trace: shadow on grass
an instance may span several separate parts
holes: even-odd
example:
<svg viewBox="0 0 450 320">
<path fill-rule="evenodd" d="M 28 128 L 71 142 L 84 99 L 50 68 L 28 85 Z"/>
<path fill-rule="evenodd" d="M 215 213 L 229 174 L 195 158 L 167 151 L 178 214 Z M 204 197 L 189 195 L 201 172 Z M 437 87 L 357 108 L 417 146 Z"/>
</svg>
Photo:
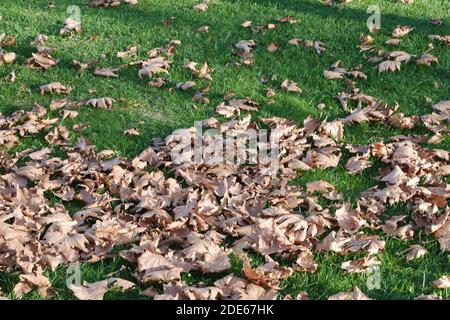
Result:
<svg viewBox="0 0 450 320">
<path fill-rule="evenodd" d="M 329 7 L 325 5 L 318 0 L 314 1 L 308 0 L 285 0 L 281 1 L 259 0 L 228 0 L 228 2 L 239 4 L 255 4 L 271 8 L 283 9 L 292 12 L 301 12 L 304 14 L 315 16 L 319 19 L 325 19 L 332 18 L 337 20 L 358 21 L 365 24 L 371 13 L 368 13 L 364 10 L 350 7 L 345 4 L 339 4 L 333 7 Z M 414 31 L 425 33 L 437 29 L 431 25 L 429 19 L 417 18 L 413 18 L 390 13 L 383 12 L 383 7 L 381 4 L 381 14 L 383 23 L 387 22 L 388 25 L 395 25 L 399 24 L 406 25 L 413 25 L 419 27 Z M 370 5 L 377 5 L 377 1 L 367 3 L 367 8 Z"/>
</svg>

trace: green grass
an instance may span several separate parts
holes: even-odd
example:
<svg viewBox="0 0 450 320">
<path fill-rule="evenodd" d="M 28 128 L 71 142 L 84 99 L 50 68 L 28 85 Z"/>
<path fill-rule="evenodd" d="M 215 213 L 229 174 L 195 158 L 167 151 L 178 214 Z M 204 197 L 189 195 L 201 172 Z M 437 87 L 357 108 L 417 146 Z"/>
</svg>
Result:
<svg viewBox="0 0 450 320">
<path fill-rule="evenodd" d="M 98 9 L 86 7 L 84 0 L 63 0 L 55 2 L 57 8 L 47 8 L 47 2 L 35 0 L 5 0 L 0 9 L 0 32 L 15 35 L 16 46 L 11 49 L 19 55 L 14 64 L 0 66 L 0 79 L 15 69 L 17 76 L 16 83 L 0 83 L 0 113 L 7 114 L 19 109 L 30 109 L 35 102 L 47 107 L 52 97 L 39 95 L 39 86 L 56 80 L 76 88 L 67 98 L 75 101 L 93 97 L 112 96 L 117 102 L 111 111 L 98 110 L 82 107 L 78 119 L 62 121 L 70 128 L 73 123 L 85 123 L 90 127 L 81 133 L 100 149 L 112 149 L 120 156 L 134 156 L 148 146 L 153 137 L 163 137 L 176 128 L 192 126 L 194 122 L 214 115 L 214 109 L 227 91 L 234 91 L 238 97 L 250 97 L 264 105 L 257 116 L 280 116 L 301 122 L 308 115 L 331 119 L 345 115 L 343 109 L 333 97 L 339 92 L 347 90 L 343 81 L 328 81 L 322 75 L 322 71 L 338 60 L 350 68 L 361 64 L 369 79 L 357 82 L 362 91 L 391 103 L 399 102 L 399 111 L 408 115 L 429 113 L 431 108 L 425 97 L 435 102 L 448 99 L 450 54 L 444 44 L 436 43 L 432 53 L 439 58 L 439 64 L 428 67 L 419 67 L 413 64 L 403 65 L 401 72 L 378 74 L 372 65 L 367 63 L 357 47 L 361 35 L 366 34 L 367 6 L 376 3 L 381 8 L 382 29 L 375 37 L 376 43 L 382 45 L 397 24 L 413 25 L 414 31 L 403 39 L 398 49 L 418 56 L 428 50 L 428 34 L 449 34 L 449 2 L 438 0 L 416 0 L 413 5 L 407 6 L 392 0 L 369 1 L 355 0 L 348 4 L 327 8 L 317 0 L 286 0 L 280 1 L 248 0 L 212 0 L 208 12 L 197 13 L 191 10 L 195 0 L 141 0 L 138 6 L 121 6 L 116 8 Z M 294 295 L 306 290 L 312 298 L 322 299 L 357 285 L 371 297 L 381 299 L 410 299 L 420 294 L 436 293 L 449 299 L 450 291 L 434 289 L 430 282 L 450 272 L 448 255 L 440 251 L 437 242 L 417 232 L 415 239 L 408 242 L 386 238 L 387 248 L 379 257 L 381 261 L 381 289 L 371 291 L 366 288 L 366 275 L 344 275 L 339 265 L 352 257 L 333 254 L 314 254 L 319 266 L 315 274 L 297 273 L 283 282 L 282 293 Z M 125 63 L 115 55 L 129 45 L 139 45 L 138 58 L 145 58 L 148 49 L 164 45 L 172 39 L 182 40 L 168 78 L 174 83 L 193 79 L 188 70 L 181 67 L 186 60 L 205 61 L 214 69 L 209 104 L 203 105 L 191 100 L 192 93 L 150 88 L 137 75 L 137 67 L 122 68 L 119 79 L 98 78 L 89 71 L 78 73 L 71 65 L 72 60 L 86 61 L 99 58 L 101 67 L 117 67 Z M 301 183 L 322 179 L 333 183 L 347 199 L 356 200 L 360 192 L 375 185 L 376 168 L 367 170 L 363 175 L 350 176 L 344 169 L 344 162 L 336 168 L 302 174 L 292 183 Z M 29 44 L 38 33 L 48 34 L 50 40 L 45 44 L 58 50 L 53 54 L 61 63 L 45 72 L 29 70 L 22 65 L 35 49 Z M 361 125 L 346 128 L 345 143 L 368 143 L 406 132 L 377 125 Z M 251 68 L 236 68 L 225 65 L 237 59 L 232 56 L 234 43 L 243 39 L 254 39 L 259 46 L 254 50 L 255 62 Z M 278 80 L 270 83 L 275 88 L 286 78 L 297 81 L 304 92 L 299 95 L 278 92 L 270 105 L 265 95 L 265 86 L 259 82 L 261 77 L 277 74 Z M 83 279 L 90 282 L 104 279 L 106 275 L 119 269 L 125 261 L 115 258 L 92 264 L 82 264 Z M 83 33 L 62 38 L 58 33 L 67 14 L 67 5 L 80 5 Z M 294 15 L 300 23 L 294 25 L 284 24 L 257 34 L 239 26 L 245 20 L 252 20 L 254 25 L 265 24 L 285 15 Z M 321 57 L 308 48 L 289 46 L 286 41 L 294 37 L 324 41 L 327 50 Z M 65 268 L 48 273 L 59 299 L 74 299 L 65 285 Z M 431 253 L 420 260 L 409 263 L 398 253 L 419 240 Z M 11 291 L 18 279 L 18 275 L 0 273 L 0 289 L 12 297 Z M 189 283 L 210 283 L 222 275 L 204 275 L 193 273 L 182 276 Z M 110 299 L 140 299 L 139 289 L 124 293 L 110 292 L 105 296 Z M 15 151 L 29 147 L 43 147 L 47 143 L 41 138 L 25 138 Z M 123 131 L 132 126 L 139 128 L 142 134 L 137 137 L 123 136 Z M 125 263 L 126 268 L 117 275 L 132 280 L 133 267 Z M 266 44 L 277 41 L 281 50 L 271 54 L 266 51 Z M 434 148 L 450 149 L 450 138 L 446 138 Z M 176 21 L 170 26 L 163 26 L 160 21 L 175 15 Z M 232 273 L 240 274 L 240 261 L 233 259 Z M 442 26 L 433 26 L 428 22 L 432 18 L 444 19 Z M 196 28 L 209 24 L 209 33 L 195 33 Z M 391 208 L 392 214 L 409 213 L 406 208 Z M 23 298 L 40 299 L 36 291 Z M 327 107 L 321 110 L 315 106 L 323 102 Z M 201 87 L 209 83 L 200 81 L 196 84 Z M 89 94 L 89 89 L 95 89 L 97 94 Z M 80 134 L 73 134 L 74 141 Z"/>
</svg>

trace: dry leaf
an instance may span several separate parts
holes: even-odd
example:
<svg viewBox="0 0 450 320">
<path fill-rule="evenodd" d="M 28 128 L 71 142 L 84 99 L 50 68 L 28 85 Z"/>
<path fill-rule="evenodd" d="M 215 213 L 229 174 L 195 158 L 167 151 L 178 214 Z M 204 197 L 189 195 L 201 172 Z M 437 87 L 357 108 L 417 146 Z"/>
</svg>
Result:
<svg viewBox="0 0 450 320">
<path fill-rule="evenodd" d="M 14 83 L 16 79 L 16 74 L 14 69 L 13 71 L 8 74 L 4 79 L 7 83 L 8 82 Z"/>
<path fill-rule="evenodd" d="M 420 65 L 424 65 L 428 66 L 432 64 L 432 63 L 436 63 L 438 62 L 438 58 L 430 54 L 425 54 L 421 56 L 416 60 L 416 64 Z"/>
<path fill-rule="evenodd" d="M 41 95 L 48 93 L 68 94 L 74 89 L 70 86 L 67 87 L 62 85 L 60 82 L 53 82 L 48 84 L 40 86 L 40 91 Z"/>
<path fill-rule="evenodd" d="M 176 88 L 184 91 L 194 87 L 196 86 L 196 83 L 192 81 L 187 81 L 185 82 L 181 82 L 176 85 Z"/>
<path fill-rule="evenodd" d="M 119 69 L 109 68 L 96 68 L 94 72 L 95 75 L 106 77 L 113 77 L 117 78 L 118 76 L 117 71 L 118 73 Z"/>
<path fill-rule="evenodd" d="M 49 53 L 43 52 L 39 52 L 41 53 L 33 53 L 31 58 L 27 59 L 25 63 L 27 67 L 31 68 L 32 69 L 42 69 L 46 70 L 51 67 L 57 64 L 58 60 L 54 59 Z"/>
<path fill-rule="evenodd" d="M 406 36 L 409 33 L 414 29 L 412 27 L 399 25 L 394 30 L 392 34 L 393 37 L 398 38 Z"/>
<path fill-rule="evenodd" d="M 241 40 L 234 45 L 235 47 L 236 48 L 245 52 L 250 52 L 255 48 L 256 44 L 254 40 Z"/>
<path fill-rule="evenodd" d="M 73 33 L 78 33 L 82 31 L 81 28 L 81 22 L 78 20 L 77 20 L 70 18 L 66 18 L 63 23 L 63 27 L 60 31 L 60 35 L 72 34 Z"/>
<path fill-rule="evenodd" d="M 198 28 L 197 29 L 196 31 L 200 33 L 207 33 L 209 30 L 209 26 L 205 25 L 206 26 L 202 26 Z"/>
<path fill-rule="evenodd" d="M 386 43 L 384 44 L 396 46 L 399 45 L 401 40 L 399 39 L 390 39 L 384 42 Z"/>
<path fill-rule="evenodd" d="M 125 135 L 136 136 L 140 136 L 140 133 L 138 129 L 134 128 L 130 128 L 128 129 L 123 132 Z"/>
<path fill-rule="evenodd" d="M 126 48 L 126 50 L 119 52 L 118 52 L 116 56 L 119 58 L 126 58 L 131 56 L 135 56 L 137 53 L 137 46 L 130 46 Z"/>
<path fill-rule="evenodd" d="M 423 257 L 424 255 L 428 253 L 428 252 L 426 249 L 419 245 L 411 245 L 405 250 L 401 252 L 404 254 L 406 254 L 406 260 L 409 261 Z"/>
<path fill-rule="evenodd" d="M 202 12 L 206 11 L 208 8 L 208 4 L 207 2 L 204 2 L 197 4 L 193 6 L 193 8 L 195 11 Z"/>
<path fill-rule="evenodd" d="M 341 292 L 336 294 L 329 297 L 328 300 L 372 300 L 366 296 L 358 287 L 353 288 L 353 292 Z"/>
<path fill-rule="evenodd" d="M 280 88 L 284 91 L 291 92 L 300 93 L 303 91 L 298 87 L 297 83 L 291 80 L 285 79 L 280 86 Z"/>
<path fill-rule="evenodd" d="M 0 65 L 5 64 L 9 64 L 13 62 L 16 58 L 16 54 L 13 52 L 0 52 Z"/>
<path fill-rule="evenodd" d="M 398 70 L 400 70 L 400 64 L 402 64 L 398 61 L 386 60 L 377 65 L 377 70 L 378 68 L 379 73 L 387 71 L 391 71 L 394 72 Z"/>
<path fill-rule="evenodd" d="M 267 50 L 271 53 L 276 51 L 277 49 L 278 51 L 278 45 L 275 43 L 274 42 L 270 43 L 267 47 Z"/>
<path fill-rule="evenodd" d="M 100 98 L 90 99 L 86 101 L 85 105 L 97 108 L 106 109 L 110 109 L 115 101 L 115 100 L 109 97 L 103 97 L 105 98 Z"/>
<path fill-rule="evenodd" d="M 145 77 L 150 77 L 155 74 L 160 73 L 164 73 L 168 74 L 168 70 L 170 66 L 169 61 L 163 57 L 158 57 L 142 62 L 142 67 L 139 71 L 138 74 L 140 78 Z"/>
<path fill-rule="evenodd" d="M 450 288 L 450 276 L 446 275 L 443 276 L 437 280 L 433 281 L 433 286 L 440 289 L 446 289 Z"/>
<path fill-rule="evenodd" d="M 373 257 L 365 257 L 363 258 L 351 261 L 347 261 L 341 264 L 341 268 L 347 272 L 348 273 L 362 273 L 370 271 L 370 270 L 373 266 L 377 266 L 380 265 L 380 261 L 377 258 Z"/>
<path fill-rule="evenodd" d="M 69 284 L 68 288 L 73 292 L 74 296 L 80 300 L 103 300 L 105 293 L 109 291 L 108 284 L 107 280 L 97 282 L 93 283 L 89 283 L 85 282 L 80 286 L 76 286 L 72 284 Z"/>
</svg>

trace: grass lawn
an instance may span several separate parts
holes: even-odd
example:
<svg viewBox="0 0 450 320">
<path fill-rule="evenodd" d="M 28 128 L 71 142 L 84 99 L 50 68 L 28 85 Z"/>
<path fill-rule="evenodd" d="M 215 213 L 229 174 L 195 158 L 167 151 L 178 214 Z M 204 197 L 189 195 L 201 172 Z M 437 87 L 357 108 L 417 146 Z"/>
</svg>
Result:
<svg viewBox="0 0 450 320">
<path fill-rule="evenodd" d="M 192 127 L 195 121 L 215 116 L 214 108 L 223 100 L 223 95 L 231 90 L 238 97 L 248 97 L 263 104 L 257 117 L 278 116 L 301 122 L 309 115 L 332 119 L 344 116 L 345 112 L 334 96 L 347 89 L 344 81 L 331 81 L 324 78 L 323 71 L 339 60 L 348 68 L 360 65 L 369 78 L 358 82 L 360 91 L 382 99 L 390 104 L 399 103 L 399 111 L 411 116 L 431 113 L 431 103 L 449 99 L 450 85 L 449 77 L 450 53 L 446 45 L 436 43 L 432 52 L 440 61 L 430 67 L 403 64 L 400 72 L 379 73 L 357 48 L 361 35 L 368 34 L 366 9 L 371 3 L 380 6 L 382 28 L 374 37 L 377 44 L 383 45 L 397 25 L 408 25 L 415 28 L 399 45 L 397 49 L 419 56 L 428 50 L 428 34 L 450 34 L 449 2 L 440 0 L 416 0 L 411 6 L 392 0 L 354 0 L 350 3 L 327 7 L 318 0 L 212 0 L 206 13 L 191 10 L 196 0 L 140 0 L 138 5 L 102 9 L 85 6 L 85 0 L 57 0 L 53 8 L 47 7 L 47 1 L 33 0 L 4 0 L 0 9 L 0 34 L 4 32 L 15 36 L 17 59 L 13 64 L 0 66 L 0 79 L 15 70 L 18 79 L 13 83 L 0 82 L 0 113 L 6 115 L 20 109 L 28 110 L 36 103 L 47 107 L 53 97 L 39 94 L 39 86 L 54 81 L 76 88 L 66 97 L 74 101 L 95 97 L 109 96 L 117 100 L 111 111 L 80 107 L 78 118 L 63 120 L 63 124 L 71 128 L 74 123 L 83 123 L 90 126 L 81 133 L 100 149 L 112 149 L 120 156 L 133 157 L 150 145 L 151 138 L 165 136 L 177 128 Z M 439 250 L 438 242 L 424 233 L 416 232 L 412 241 L 403 241 L 385 237 L 386 249 L 381 255 L 381 288 L 370 290 L 367 286 L 367 274 L 344 274 L 340 266 L 342 262 L 359 255 L 342 256 L 329 253 L 315 253 L 318 270 L 314 273 L 297 273 L 282 282 L 282 294 L 296 295 L 301 291 L 307 291 L 311 299 L 322 299 L 341 291 L 348 291 L 357 286 L 373 299 L 411 299 L 421 294 L 436 294 L 450 299 L 450 290 L 433 288 L 431 282 L 450 272 L 450 255 Z M 132 60 L 145 59 L 147 51 L 155 47 L 164 46 L 172 39 L 181 40 L 168 78 L 172 84 L 193 79 L 189 71 L 181 67 L 188 60 L 206 62 L 213 69 L 209 105 L 192 101 L 192 92 L 149 88 L 146 80 L 137 77 L 137 66 L 121 67 L 119 79 L 99 77 L 89 71 L 76 72 L 71 61 L 99 60 L 99 67 L 118 67 Z M 376 166 L 359 175 L 350 175 L 345 171 L 345 157 L 336 168 L 299 173 L 293 184 L 303 184 L 309 181 L 325 180 L 331 183 L 350 200 L 358 199 L 360 192 L 376 185 Z M 133 281 L 133 266 L 117 257 L 92 264 L 82 264 L 82 279 L 91 282 L 101 280 L 117 270 L 117 276 Z M 408 130 L 395 129 L 379 124 L 363 124 L 346 127 L 344 143 L 368 143 L 399 134 L 409 134 Z M 23 64 L 35 49 L 29 44 L 40 33 L 48 35 L 46 46 L 57 49 L 53 55 L 60 63 L 46 72 L 29 70 Z M 234 43 L 244 39 L 254 39 L 258 45 L 254 51 L 255 63 L 249 68 L 237 68 L 226 64 L 238 59 L 232 55 Z M 275 75 L 279 80 L 271 80 L 274 87 L 285 78 L 298 82 L 303 94 L 279 93 L 274 98 L 267 98 L 260 78 Z M 83 32 L 62 38 L 59 33 L 68 5 L 79 5 Z M 58 294 L 55 299 L 75 299 L 65 284 L 66 270 L 61 268 L 54 272 L 46 272 Z M 254 25 L 262 25 L 291 14 L 298 20 L 298 24 L 280 24 L 274 29 L 256 33 L 239 25 L 246 20 L 252 20 Z M 296 37 L 322 41 L 327 49 L 322 56 L 308 48 L 288 45 L 288 40 Z M 400 252 L 416 242 L 422 244 L 430 254 L 408 263 Z M 0 289 L 11 298 L 14 285 L 19 281 L 18 275 L 0 272 Z M 182 276 L 189 284 L 213 282 L 224 274 L 205 275 L 193 272 Z M 124 293 L 114 291 L 106 294 L 107 299 L 146 299 L 138 293 L 148 284 Z M 13 152 L 27 148 L 47 146 L 47 142 L 39 136 L 22 139 Z M 138 58 L 118 59 L 115 54 L 131 45 L 138 45 Z M 386 215 L 410 214 L 407 207 L 395 206 L 388 209 Z M 435 148 L 450 150 L 450 140 L 447 135 Z M 241 275 L 241 261 L 233 258 L 232 272 Z M 131 127 L 139 128 L 140 136 L 123 135 L 123 131 Z M 265 47 L 275 41 L 281 48 L 270 54 Z M 173 16 L 177 18 L 169 27 L 160 21 Z M 209 25 L 209 33 L 200 33 L 195 30 L 204 25 Z M 443 25 L 431 25 L 429 20 L 443 18 Z M 34 291 L 24 299 L 40 299 L 39 294 Z M 209 85 L 207 81 L 197 81 L 199 87 Z M 71 132 L 73 142 L 80 134 Z M 326 108 L 318 109 L 318 103 L 324 103 Z"/>
</svg>

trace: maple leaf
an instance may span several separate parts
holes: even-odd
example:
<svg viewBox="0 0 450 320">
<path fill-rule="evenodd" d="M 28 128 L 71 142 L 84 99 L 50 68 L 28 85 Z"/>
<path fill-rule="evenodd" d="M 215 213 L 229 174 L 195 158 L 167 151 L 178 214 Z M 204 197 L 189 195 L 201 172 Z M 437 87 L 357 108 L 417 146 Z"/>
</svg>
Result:
<svg viewBox="0 0 450 320">
<path fill-rule="evenodd" d="M 428 252 L 426 249 L 419 245 L 411 245 L 401 253 L 406 254 L 406 260 L 409 261 L 420 258 L 429 253 Z"/>
<path fill-rule="evenodd" d="M 5 64 L 9 64 L 13 63 L 16 58 L 16 54 L 13 52 L 0 52 L 0 65 Z"/>
<path fill-rule="evenodd" d="M 73 89 L 72 87 L 68 86 L 69 87 L 64 86 L 59 82 L 53 82 L 48 84 L 40 86 L 40 91 L 41 95 L 45 94 L 46 93 L 53 93 L 53 92 L 61 94 L 69 94 Z"/>
<path fill-rule="evenodd" d="M 293 80 L 286 79 L 281 83 L 280 88 L 284 91 L 297 93 L 301 93 L 303 91 L 298 86 L 296 82 L 292 81 Z"/>
<path fill-rule="evenodd" d="M 235 47 L 236 48 L 245 52 L 250 52 L 255 48 L 256 44 L 254 40 L 241 40 L 234 45 Z"/>
<path fill-rule="evenodd" d="M 78 33 L 82 31 L 81 29 L 81 25 L 80 21 L 70 18 L 68 18 L 64 20 L 62 29 L 60 29 L 60 35 L 72 34 L 73 33 Z"/>
<path fill-rule="evenodd" d="M 377 70 L 378 68 L 379 73 L 388 71 L 392 71 L 393 72 L 397 70 L 400 70 L 400 64 L 402 64 L 398 61 L 386 60 L 377 65 Z"/>
<path fill-rule="evenodd" d="M 416 61 L 416 64 L 420 65 L 424 65 L 429 66 L 433 63 L 437 63 L 438 62 L 438 58 L 430 54 L 423 54 L 423 55 L 419 57 Z"/>
<path fill-rule="evenodd" d="M 399 26 L 396 27 L 392 33 L 393 37 L 398 38 L 403 37 L 410 33 L 413 29 L 412 27 L 399 25 Z"/>
<path fill-rule="evenodd" d="M 134 128 L 130 128 L 128 129 L 123 132 L 125 135 L 136 136 L 140 136 L 140 133 L 138 129 Z"/>
<path fill-rule="evenodd" d="M 194 11 L 203 12 L 207 10 L 208 8 L 208 4 L 209 0 L 203 0 L 202 2 L 197 4 L 193 6 Z"/>
<path fill-rule="evenodd" d="M 57 64 L 58 60 L 54 58 L 48 53 L 44 52 L 39 52 L 41 53 L 32 53 L 32 57 L 26 60 L 25 65 L 26 63 L 26 66 L 32 69 L 42 69 L 46 70 L 51 67 Z"/>
<path fill-rule="evenodd" d="M 117 71 L 118 73 L 119 69 L 111 68 L 96 68 L 94 72 L 95 75 L 106 77 L 112 77 L 117 78 L 118 76 Z"/>
<path fill-rule="evenodd" d="M 115 100 L 109 97 L 105 97 L 101 98 L 96 98 L 87 100 L 85 103 L 86 106 L 89 106 L 97 108 L 106 109 L 110 109 L 115 101 Z"/>
<path fill-rule="evenodd" d="M 336 294 L 329 297 L 328 300 L 372 300 L 364 294 L 358 287 L 355 287 L 352 292 L 341 292 Z"/>
<path fill-rule="evenodd" d="M 168 69 L 170 66 L 169 61 L 163 57 L 158 57 L 142 62 L 142 67 L 139 71 L 138 74 L 140 78 L 145 77 L 150 77 L 155 74 L 160 73 L 164 73 L 168 74 Z"/>
<path fill-rule="evenodd" d="M 137 54 L 137 46 L 130 46 L 126 48 L 126 50 L 118 52 L 116 55 L 118 58 L 122 58 L 122 59 L 127 57 L 134 56 Z"/>
<path fill-rule="evenodd" d="M 279 47 L 276 43 L 272 42 L 269 44 L 268 44 L 267 48 L 268 52 L 272 53 L 273 52 L 277 51 Z"/>
<path fill-rule="evenodd" d="M 446 289 L 450 288 L 450 277 L 449 275 L 445 275 L 440 278 L 434 281 L 433 282 L 433 286 L 440 289 Z"/>
<path fill-rule="evenodd" d="M 84 282 L 82 286 L 77 286 L 73 284 L 69 284 L 68 288 L 73 292 L 74 296 L 80 300 L 103 300 L 104 295 L 111 289 L 108 286 L 108 282 L 106 279 L 101 281 L 92 283 Z"/>
</svg>

